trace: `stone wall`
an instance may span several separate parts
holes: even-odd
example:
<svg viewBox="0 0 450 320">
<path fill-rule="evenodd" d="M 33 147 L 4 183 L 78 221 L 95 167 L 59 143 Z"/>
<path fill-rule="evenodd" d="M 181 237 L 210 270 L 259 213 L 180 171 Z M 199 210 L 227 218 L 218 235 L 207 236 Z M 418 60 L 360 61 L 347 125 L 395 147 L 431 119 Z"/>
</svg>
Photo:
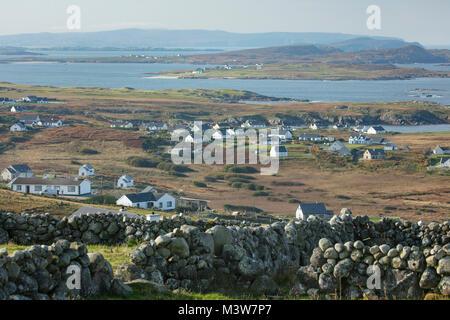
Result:
<svg viewBox="0 0 450 320">
<path fill-rule="evenodd" d="M 361 241 L 351 241 L 344 243 L 334 243 L 324 237 L 319 242 L 310 259 L 310 265 L 301 267 L 297 271 L 299 283 L 294 289 L 295 293 L 301 295 L 308 294 L 309 296 L 330 295 L 340 298 L 358 299 L 364 297 L 370 298 L 407 299 L 422 299 L 425 293 L 440 293 L 446 296 L 450 295 L 450 243 L 443 246 L 436 245 L 431 248 L 426 248 L 422 250 L 417 246 L 404 246 L 400 244 L 392 248 L 387 244 L 368 246 Z"/>
<path fill-rule="evenodd" d="M 131 263 L 119 266 L 116 272 L 117 278 L 126 281 L 137 279 L 145 279 L 165 285 L 171 289 L 184 288 L 203 291 L 235 285 L 261 293 L 276 293 L 276 286 L 271 277 L 278 274 L 298 269 L 299 281 L 298 290 L 311 289 L 310 294 L 329 294 L 336 286 L 336 281 L 345 282 L 338 285 L 339 293 L 349 298 L 364 294 L 362 289 L 354 289 L 369 275 L 361 269 L 374 263 L 383 266 L 390 286 L 397 288 L 396 281 L 422 293 L 426 290 L 437 291 L 436 286 L 430 289 L 413 285 L 413 280 L 439 275 L 440 291 L 447 294 L 448 282 L 447 271 L 439 271 L 438 264 L 443 264 L 440 270 L 447 270 L 450 233 L 449 222 L 424 224 L 400 220 L 382 219 L 376 223 L 363 216 L 353 217 L 348 209 L 344 209 L 328 222 L 310 216 L 306 221 L 277 222 L 270 225 L 260 225 L 217 220 L 212 221 L 192 220 L 186 217 L 177 216 L 157 222 L 149 222 L 142 217 L 136 218 L 110 214 L 94 214 L 58 219 L 48 215 L 24 215 L 0 212 L 0 242 L 12 242 L 20 244 L 48 244 L 66 239 L 63 243 L 71 241 L 89 244 L 108 244 L 143 243 L 130 254 Z M 333 252 L 324 253 L 322 238 L 326 238 L 337 252 L 339 257 Z M 334 275 L 336 268 L 350 271 L 337 279 Z M 390 294 L 394 297 L 405 290 L 392 290 Z M 411 270 L 414 266 L 413 260 L 420 264 L 417 270 Z M 355 280 L 349 274 L 356 275 L 356 271 L 361 276 Z M 420 247 L 433 248 L 422 251 L 416 251 Z"/>
<path fill-rule="evenodd" d="M 62 299 L 81 297 L 103 294 L 115 294 L 121 291 L 123 285 L 119 280 L 115 279 L 111 265 L 104 258 L 100 253 L 88 253 L 85 244 L 72 242 L 65 240 L 60 240 L 50 246 L 44 245 L 34 245 L 24 250 L 19 250 L 9 255 L 7 249 L 0 249 L 0 300 L 8 299 L 19 300 L 33 299 L 37 300 Z M 70 290 L 67 284 L 72 273 L 68 273 L 68 268 L 77 267 L 80 272 L 81 287 Z"/>
</svg>

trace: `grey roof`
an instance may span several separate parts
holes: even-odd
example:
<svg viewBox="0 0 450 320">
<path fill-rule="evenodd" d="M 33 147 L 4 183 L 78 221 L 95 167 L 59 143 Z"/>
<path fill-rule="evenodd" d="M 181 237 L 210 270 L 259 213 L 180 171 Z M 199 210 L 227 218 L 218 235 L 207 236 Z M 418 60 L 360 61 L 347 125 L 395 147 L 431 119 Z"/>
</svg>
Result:
<svg viewBox="0 0 450 320">
<path fill-rule="evenodd" d="M 338 152 L 343 155 L 349 154 L 351 153 L 350 149 L 346 147 L 343 143 L 339 141 L 335 141 L 332 145 L 325 149 L 328 151 L 331 151 Z"/>
<path fill-rule="evenodd" d="M 369 128 L 372 128 L 376 130 L 377 131 L 384 131 L 385 129 L 381 126 L 372 126 Z"/>
<path fill-rule="evenodd" d="M 23 115 L 20 117 L 20 121 L 34 121 L 40 119 L 39 116 L 35 115 Z"/>
<path fill-rule="evenodd" d="M 307 214 L 311 215 L 318 214 L 331 214 L 331 212 L 327 210 L 324 203 L 300 203 L 298 207 L 302 210 L 303 214 Z"/>
<path fill-rule="evenodd" d="M 143 202 L 156 201 L 164 195 L 165 194 L 162 194 L 154 192 L 143 192 L 139 193 L 127 194 L 125 196 L 133 203 Z"/>
<path fill-rule="evenodd" d="M 19 177 L 12 181 L 11 184 L 32 185 L 68 185 L 77 186 L 81 184 L 81 183 L 86 180 L 75 180 L 64 178 L 45 179 L 41 178 L 23 178 Z"/>
<path fill-rule="evenodd" d="M 321 135 L 318 134 L 304 133 L 300 135 L 299 138 L 311 139 L 316 138 L 321 138 Z"/>
<path fill-rule="evenodd" d="M 103 213 L 104 214 L 120 214 L 124 215 L 128 217 L 135 217 L 140 215 L 126 211 L 115 210 L 95 207 L 84 206 L 75 211 L 70 217 L 77 216 L 79 216 L 89 214 Z"/>
<path fill-rule="evenodd" d="M 31 168 L 26 164 L 13 164 L 15 165 L 10 165 L 9 169 L 10 168 L 12 169 L 16 172 L 21 172 L 25 173 L 31 171 Z"/>
<path fill-rule="evenodd" d="M 20 128 L 25 129 L 26 127 L 22 122 L 18 122 L 13 125 L 16 125 L 20 127 Z"/>
<path fill-rule="evenodd" d="M 84 167 L 90 170 L 93 169 L 95 169 L 88 163 L 84 164 L 82 167 Z"/>
<path fill-rule="evenodd" d="M 119 180 L 122 179 L 126 181 L 127 182 L 131 182 L 134 180 L 128 175 L 126 174 L 122 176 L 119 178 Z"/>
<path fill-rule="evenodd" d="M 385 155 L 385 153 L 383 149 L 367 149 L 368 152 L 372 155 Z"/>
</svg>

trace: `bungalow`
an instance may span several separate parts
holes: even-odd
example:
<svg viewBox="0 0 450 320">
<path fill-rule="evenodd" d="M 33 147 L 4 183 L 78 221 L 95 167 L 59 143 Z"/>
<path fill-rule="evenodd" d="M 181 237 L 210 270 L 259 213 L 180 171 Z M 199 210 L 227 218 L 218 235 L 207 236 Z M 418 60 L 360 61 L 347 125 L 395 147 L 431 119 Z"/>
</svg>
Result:
<svg viewBox="0 0 450 320">
<path fill-rule="evenodd" d="M 450 154 L 450 148 L 446 147 L 440 147 L 439 145 L 433 150 L 433 154 L 438 155 L 443 155 Z"/>
<path fill-rule="evenodd" d="M 11 165 L 7 168 L 3 169 L 1 175 L 3 180 L 8 181 L 12 180 L 19 177 L 23 177 L 27 178 L 34 177 L 34 174 L 27 164 L 17 164 L 15 165 Z"/>
<path fill-rule="evenodd" d="M 117 200 L 115 204 L 128 207 L 134 207 L 147 209 L 148 208 L 156 207 L 160 210 L 171 210 L 175 209 L 176 205 L 176 199 L 172 196 L 167 193 L 159 193 L 154 191 L 152 192 L 138 193 L 132 194 L 128 194 L 124 195 Z"/>
<path fill-rule="evenodd" d="M 20 101 L 32 103 L 32 102 L 36 102 L 38 101 L 38 97 L 37 97 L 33 95 L 27 95 L 29 96 L 25 96 L 20 99 Z"/>
<path fill-rule="evenodd" d="M 363 135 L 350 135 L 349 140 L 348 138 L 348 143 L 351 144 L 355 144 L 364 145 L 371 144 L 371 139 Z"/>
<path fill-rule="evenodd" d="M 315 216 L 322 219 L 329 220 L 333 215 L 333 211 L 327 210 L 324 203 L 300 203 L 296 211 L 296 218 L 300 220 L 305 220 L 310 216 Z"/>
<path fill-rule="evenodd" d="M 322 136 L 318 134 L 303 133 L 299 136 L 299 140 L 302 141 L 320 141 L 324 138 Z"/>
<path fill-rule="evenodd" d="M 398 147 L 392 143 L 388 143 L 384 146 L 384 150 L 387 151 L 393 151 L 398 150 Z"/>
<path fill-rule="evenodd" d="M 274 133 L 269 134 L 269 137 L 279 136 L 277 137 L 281 140 L 289 140 L 293 138 L 293 136 L 291 132 L 289 130 L 285 129 L 279 129 L 278 134 L 272 134 Z"/>
<path fill-rule="evenodd" d="M 78 196 L 81 195 L 87 195 L 91 193 L 91 182 L 88 180 L 83 180 L 63 178 L 43 179 L 45 178 L 24 178 L 20 177 L 11 181 L 8 185 L 12 190 L 18 192 L 35 194 L 72 195 Z"/>
<path fill-rule="evenodd" d="M 324 150 L 328 151 L 335 152 L 342 156 L 346 156 L 351 154 L 351 152 L 349 148 L 345 146 L 342 142 L 338 141 L 335 141 L 334 143 Z"/>
<path fill-rule="evenodd" d="M 281 145 L 275 145 L 271 147 L 270 153 L 270 157 L 286 157 L 288 156 L 288 152 L 286 146 Z"/>
<path fill-rule="evenodd" d="M 367 130 L 366 134 L 382 134 L 386 133 L 386 130 L 381 126 L 370 126 Z"/>
<path fill-rule="evenodd" d="M 445 168 L 450 168 L 450 158 L 445 158 L 447 159 L 441 158 L 438 167 Z"/>
<path fill-rule="evenodd" d="M 118 188 L 122 188 L 123 189 L 128 188 L 134 186 L 134 180 L 128 175 L 126 174 L 122 176 L 118 179 L 117 186 Z"/>
<path fill-rule="evenodd" d="M 78 172 L 78 176 L 94 176 L 95 174 L 95 170 L 88 162 L 81 167 L 79 168 Z"/>
<path fill-rule="evenodd" d="M 363 159 L 366 160 L 381 160 L 386 158 L 386 153 L 381 149 L 368 149 L 364 152 L 363 157 Z"/>
<path fill-rule="evenodd" d="M 14 124 L 10 127 L 10 131 L 13 132 L 19 132 L 26 131 L 27 129 L 25 125 L 21 122 L 18 122 Z"/>
<path fill-rule="evenodd" d="M 61 127 L 63 126 L 63 122 L 59 119 L 51 118 L 43 118 L 36 122 L 38 126 L 47 127 L 55 127 L 53 128 Z"/>
<path fill-rule="evenodd" d="M 10 112 L 14 113 L 25 112 L 27 111 L 27 109 L 23 107 L 19 106 L 12 106 L 10 110 Z"/>
<path fill-rule="evenodd" d="M 139 127 L 139 129 L 144 130 L 150 131 L 154 131 L 167 130 L 168 128 L 167 124 L 162 122 L 144 122 L 146 123 L 142 123 Z"/>
</svg>

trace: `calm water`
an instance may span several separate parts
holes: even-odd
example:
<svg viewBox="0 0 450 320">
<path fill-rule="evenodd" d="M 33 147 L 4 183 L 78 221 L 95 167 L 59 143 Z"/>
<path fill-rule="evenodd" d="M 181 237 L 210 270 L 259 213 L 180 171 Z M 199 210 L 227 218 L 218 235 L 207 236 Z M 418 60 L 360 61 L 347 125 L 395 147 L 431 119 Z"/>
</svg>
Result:
<svg viewBox="0 0 450 320">
<path fill-rule="evenodd" d="M 218 89 L 225 88 L 252 91 L 264 95 L 297 99 L 308 99 L 312 101 L 355 102 L 380 102 L 406 100 L 415 100 L 432 101 L 450 105 L 450 79 L 428 78 L 409 80 L 372 81 L 360 81 L 356 80 L 346 81 L 290 80 L 247 80 L 225 79 L 170 79 L 148 78 L 146 73 L 155 73 L 168 70 L 195 68 L 200 67 L 187 64 L 97 64 L 43 63 L 18 63 L 16 64 L 0 64 L 0 82 L 7 82 L 32 85 L 47 85 L 60 87 L 71 86 L 90 86 L 114 88 L 129 87 L 152 90 L 166 89 L 195 88 Z"/>
<path fill-rule="evenodd" d="M 389 132 L 409 133 L 428 132 L 439 132 L 450 131 L 450 124 L 441 124 L 439 125 L 431 125 L 409 126 L 399 126 L 381 125 Z"/>
</svg>

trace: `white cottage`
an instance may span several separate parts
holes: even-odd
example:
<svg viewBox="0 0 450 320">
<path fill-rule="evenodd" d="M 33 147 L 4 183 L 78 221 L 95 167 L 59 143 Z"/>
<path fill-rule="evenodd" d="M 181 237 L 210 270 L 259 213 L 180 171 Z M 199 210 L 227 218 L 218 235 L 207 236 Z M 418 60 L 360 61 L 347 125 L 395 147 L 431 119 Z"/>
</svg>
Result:
<svg viewBox="0 0 450 320">
<path fill-rule="evenodd" d="M 81 167 L 79 168 L 78 172 L 78 176 L 94 176 L 95 174 L 95 170 L 88 162 Z"/>
<path fill-rule="evenodd" d="M 87 195 L 91 193 L 91 182 L 88 180 L 83 180 L 63 178 L 46 179 L 33 177 L 34 178 L 21 178 L 19 177 L 10 182 L 8 185 L 13 191 L 29 194 L 36 194 L 71 195 L 78 196 L 83 195 Z"/>
<path fill-rule="evenodd" d="M 288 156 L 288 152 L 286 147 L 284 146 L 275 145 L 271 147 L 270 153 L 270 157 L 286 157 Z"/>
<path fill-rule="evenodd" d="M 21 122 L 18 122 L 14 124 L 10 127 L 10 131 L 13 132 L 19 132 L 26 131 L 27 129 L 25 125 Z"/>
<path fill-rule="evenodd" d="M 14 164 L 2 170 L 1 174 L 2 178 L 2 180 L 9 181 L 19 177 L 34 177 L 34 174 L 28 165 L 24 164 Z"/>
<path fill-rule="evenodd" d="M 125 174 L 118 179 L 117 186 L 119 188 L 125 189 L 126 188 L 133 187 L 134 185 L 134 180 L 129 175 Z"/>
<path fill-rule="evenodd" d="M 176 205 L 176 199 L 172 196 L 166 193 L 159 193 L 154 191 L 152 192 L 145 192 L 132 194 L 128 194 L 124 195 L 117 200 L 116 204 L 121 206 L 143 208 L 145 209 L 155 207 L 159 210 L 163 210 L 163 211 L 175 209 Z"/>
</svg>

